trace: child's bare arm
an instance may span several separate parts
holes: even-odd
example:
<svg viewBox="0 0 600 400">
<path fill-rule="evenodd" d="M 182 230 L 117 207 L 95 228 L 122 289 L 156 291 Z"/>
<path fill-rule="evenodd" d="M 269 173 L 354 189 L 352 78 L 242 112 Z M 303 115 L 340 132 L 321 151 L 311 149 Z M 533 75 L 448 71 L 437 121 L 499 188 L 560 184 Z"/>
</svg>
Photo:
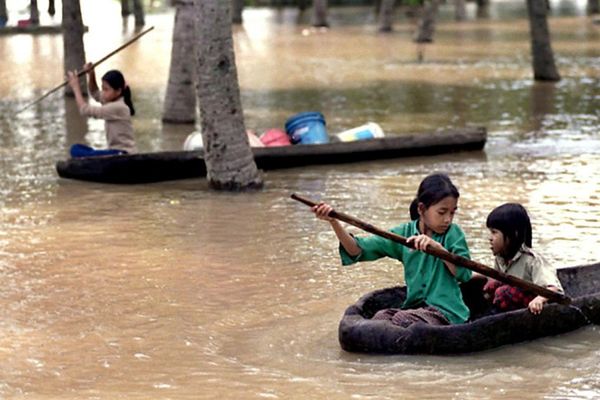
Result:
<svg viewBox="0 0 600 400">
<path fill-rule="evenodd" d="M 540 314 L 545 304 L 549 300 L 545 297 L 537 295 L 528 305 L 529 310 L 534 314 Z M 555 292 L 559 292 L 558 288 L 554 286 L 548 286 L 547 288 Z"/>
<path fill-rule="evenodd" d="M 339 221 L 329 216 L 329 214 L 332 210 L 332 207 L 325 203 L 321 203 L 311 208 L 312 210 L 318 218 L 329 222 L 340 242 L 349 255 L 354 257 L 361 253 L 361 249 L 356 243 L 355 239 L 345 230 Z"/>
</svg>

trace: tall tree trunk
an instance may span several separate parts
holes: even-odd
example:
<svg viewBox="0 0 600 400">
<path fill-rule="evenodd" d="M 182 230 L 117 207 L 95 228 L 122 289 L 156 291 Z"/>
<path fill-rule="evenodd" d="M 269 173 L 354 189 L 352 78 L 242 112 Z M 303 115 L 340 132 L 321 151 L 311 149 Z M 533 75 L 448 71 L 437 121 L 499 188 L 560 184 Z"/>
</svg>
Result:
<svg viewBox="0 0 600 400">
<path fill-rule="evenodd" d="M 194 53 L 194 42 L 196 38 L 194 30 L 195 25 L 194 0 L 177 0 L 175 4 L 176 8 L 175 19 L 173 30 L 172 44 L 169 77 L 165 100 L 162 121 L 176 123 L 194 123 L 196 118 L 196 95 L 194 79 L 194 64 L 195 60 Z"/>
<path fill-rule="evenodd" d="M 587 11 L 588 15 L 599 14 L 600 12 L 600 0 L 588 0 L 587 7 Z"/>
<path fill-rule="evenodd" d="M 195 0 L 197 45 L 197 89 L 201 120 L 201 127 L 204 145 L 204 154 L 207 170 L 207 178 L 211 187 L 220 190 L 239 190 L 249 188 L 262 187 L 262 177 L 256 166 L 245 130 L 233 45 L 230 10 L 230 2 L 221 0 Z"/>
<path fill-rule="evenodd" d="M 53 17 L 55 14 L 55 0 L 49 0 L 48 7 L 48 14 Z"/>
<path fill-rule="evenodd" d="M 37 0 L 31 0 L 30 5 L 30 20 L 32 25 L 39 25 L 39 11 L 37 3 Z"/>
<path fill-rule="evenodd" d="M 455 20 L 458 21 L 462 21 L 466 20 L 466 14 L 467 16 L 466 8 L 466 4 L 465 0 L 454 0 L 455 4 Z"/>
<path fill-rule="evenodd" d="M 380 4 L 379 13 L 379 32 L 392 32 L 393 28 L 394 10 L 395 0 L 382 0 Z"/>
<path fill-rule="evenodd" d="M 6 5 L 6 0 L 0 0 L 0 27 L 6 26 L 5 25 L 8 20 L 8 15 Z"/>
<path fill-rule="evenodd" d="M 82 20 L 80 4 L 79 0 L 62 0 L 62 18 L 63 40 L 64 68 L 65 72 L 73 70 L 80 70 L 84 64 L 86 59 L 83 39 L 84 29 Z M 82 87 L 82 92 L 87 94 L 85 76 L 80 77 L 80 83 Z M 65 95 L 73 95 L 72 89 L 66 84 L 65 91 Z"/>
<path fill-rule="evenodd" d="M 328 0 L 313 0 L 314 14 L 313 22 L 313 26 L 318 27 L 329 27 L 327 14 L 328 12 Z"/>
<path fill-rule="evenodd" d="M 534 76 L 534 80 L 539 80 L 556 81 L 560 80 L 560 76 L 556 67 L 553 54 L 547 20 L 547 10 L 544 2 L 537 0 L 527 0 L 527 5 L 529 17 L 531 44 L 532 59 Z"/>
<path fill-rule="evenodd" d="M 127 17 L 131 14 L 130 5 L 130 0 L 121 0 L 121 13 L 122 17 Z"/>
<path fill-rule="evenodd" d="M 140 27 L 145 25 L 145 18 L 144 9 L 143 5 L 142 0 L 133 0 L 133 9 L 135 22 L 135 26 Z"/>
<path fill-rule="evenodd" d="M 375 0 L 374 3 L 375 8 L 374 8 L 376 17 L 377 16 L 381 15 L 380 14 L 382 3 L 383 0 Z"/>
<path fill-rule="evenodd" d="M 433 37 L 435 30 L 436 18 L 438 10 L 439 4 L 439 0 L 429 0 L 425 2 L 422 11 L 422 15 L 420 19 L 417 31 L 415 38 L 415 42 L 420 43 L 428 43 L 433 42 Z"/>
<path fill-rule="evenodd" d="M 555 97 L 556 85 L 552 82 L 548 82 L 538 81 L 533 84 L 530 89 L 530 112 L 533 125 L 531 129 L 535 131 L 541 131 L 544 126 L 544 121 L 547 116 L 556 113 L 555 107 L 556 101 Z"/>
<path fill-rule="evenodd" d="M 65 115 L 64 116 L 66 132 L 66 143 L 85 143 L 85 137 L 88 132 L 88 119 L 81 117 L 77 103 L 65 97 L 63 98 Z"/>
<path fill-rule="evenodd" d="M 477 10 L 476 12 L 477 18 L 489 18 L 489 0 L 477 0 L 476 2 L 477 6 Z"/>
<path fill-rule="evenodd" d="M 244 0 L 232 0 L 232 23 L 237 24 L 242 24 L 243 20 L 242 13 L 243 15 L 244 4 Z"/>
<path fill-rule="evenodd" d="M 309 0 L 298 0 L 298 6 L 301 12 L 307 9 L 309 5 Z"/>
</svg>

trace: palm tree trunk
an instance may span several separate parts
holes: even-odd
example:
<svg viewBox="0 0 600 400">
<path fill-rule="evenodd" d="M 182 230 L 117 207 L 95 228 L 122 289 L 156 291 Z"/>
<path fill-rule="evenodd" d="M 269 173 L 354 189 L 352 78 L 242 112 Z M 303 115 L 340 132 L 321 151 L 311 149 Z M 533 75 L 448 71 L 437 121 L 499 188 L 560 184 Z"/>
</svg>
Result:
<svg viewBox="0 0 600 400">
<path fill-rule="evenodd" d="M 194 46 L 195 34 L 194 30 L 195 24 L 194 5 L 193 0 L 178 0 L 175 2 L 176 10 L 173 31 L 169 76 L 162 119 L 164 122 L 179 123 L 194 123 L 196 118 L 196 95 L 194 79 Z"/>
<path fill-rule="evenodd" d="M 433 42 L 433 36 L 435 31 L 436 17 L 438 10 L 439 4 L 439 0 L 429 0 L 424 3 L 421 17 L 419 23 L 417 33 L 415 38 L 415 42 L 420 43 L 428 43 Z"/>
<path fill-rule="evenodd" d="M 84 28 L 82 20 L 80 4 L 79 0 L 62 0 L 62 18 L 63 40 L 64 64 L 65 76 L 67 71 L 76 70 L 80 70 L 84 64 L 86 59 L 83 40 Z M 80 83 L 82 87 L 82 92 L 87 94 L 85 76 L 80 77 Z M 68 84 L 65 88 L 65 94 L 72 96 L 73 92 Z"/>
<path fill-rule="evenodd" d="M 244 0 L 232 0 L 232 23 L 237 24 L 242 24 L 243 20 L 242 13 L 243 15 L 244 4 Z"/>
<path fill-rule="evenodd" d="M 131 13 L 129 5 L 130 0 L 121 0 L 121 13 L 122 17 L 128 17 Z"/>
<path fill-rule="evenodd" d="M 546 82 L 538 81 L 533 84 L 530 89 L 530 113 L 532 121 L 532 130 L 537 131 L 543 130 L 546 116 L 551 115 L 556 113 L 555 107 L 556 101 L 555 97 L 556 85 L 552 82 Z"/>
<path fill-rule="evenodd" d="M 55 0 L 49 0 L 48 7 L 48 14 L 53 17 L 55 14 Z"/>
<path fill-rule="evenodd" d="M 379 13 L 379 32 L 390 32 L 393 30 L 393 26 L 394 10 L 395 0 L 382 0 L 380 4 Z"/>
<path fill-rule="evenodd" d="M 477 18 L 489 18 L 489 0 L 477 0 L 476 2 L 477 6 L 477 10 L 476 12 Z"/>
<path fill-rule="evenodd" d="M 462 21 L 466 20 L 466 4 L 465 0 L 454 0 L 455 2 L 455 20 L 458 21 Z"/>
<path fill-rule="evenodd" d="M 6 5 L 6 0 L 0 0 L 0 27 L 6 26 L 5 25 L 8 20 L 8 15 Z"/>
<path fill-rule="evenodd" d="M 313 0 L 314 14 L 314 18 L 313 26 L 318 27 L 329 27 L 327 14 L 328 8 L 328 0 Z"/>
<path fill-rule="evenodd" d="M 32 25 L 39 25 L 39 11 L 37 3 L 37 0 L 31 0 L 30 5 L 30 20 Z"/>
<path fill-rule="evenodd" d="M 233 45 L 230 10 L 230 2 L 221 0 L 195 0 L 197 47 L 197 89 L 201 120 L 201 127 L 204 145 L 204 157 L 207 169 L 207 178 L 211 187 L 220 190 L 237 190 L 262 187 L 262 178 L 256 166 L 245 130 Z"/>
<path fill-rule="evenodd" d="M 560 76 L 556 67 L 551 43 L 547 20 L 547 11 L 545 2 L 537 0 L 527 0 L 527 5 L 529 17 L 533 69 L 534 73 L 534 80 L 556 81 L 560 80 Z"/>
<path fill-rule="evenodd" d="M 143 5 L 142 0 L 133 0 L 133 9 L 135 22 L 135 26 L 140 27 L 145 25 L 145 18 L 144 9 Z"/>
<path fill-rule="evenodd" d="M 309 0 L 298 0 L 298 7 L 300 11 L 303 11 L 307 9 L 308 7 Z"/>
</svg>

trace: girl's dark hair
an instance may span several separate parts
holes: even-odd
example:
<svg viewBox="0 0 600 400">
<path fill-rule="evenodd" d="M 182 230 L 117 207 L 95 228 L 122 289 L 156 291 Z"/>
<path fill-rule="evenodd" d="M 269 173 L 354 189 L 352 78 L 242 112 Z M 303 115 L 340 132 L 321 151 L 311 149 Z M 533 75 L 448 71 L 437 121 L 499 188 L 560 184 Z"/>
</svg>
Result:
<svg viewBox="0 0 600 400">
<path fill-rule="evenodd" d="M 486 225 L 488 229 L 496 229 L 500 231 L 508 241 L 506 252 L 503 256 L 508 260 L 512 259 L 523 244 L 531 248 L 532 246 L 532 228 L 529 216 L 526 209 L 521 204 L 515 203 L 507 203 L 497 207 L 488 215 Z"/>
<path fill-rule="evenodd" d="M 442 173 L 436 173 L 430 175 L 423 179 L 419 186 L 416 197 L 412 202 L 409 209 L 411 218 L 411 220 L 417 220 L 419 217 L 418 208 L 418 204 L 421 203 L 427 208 L 439 202 L 449 196 L 458 199 L 460 195 L 458 190 L 447 175 Z"/>
<path fill-rule="evenodd" d="M 131 95 L 131 91 L 128 85 L 126 85 L 125 80 L 123 75 L 120 71 L 116 70 L 110 70 L 103 75 L 102 80 L 106 82 L 109 86 L 115 90 L 121 89 L 121 93 L 123 97 L 125 103 L 128 107 L 130 111 L 131 116 L 135 115 L 135 110 L 132 103 Z"/>
</svg>

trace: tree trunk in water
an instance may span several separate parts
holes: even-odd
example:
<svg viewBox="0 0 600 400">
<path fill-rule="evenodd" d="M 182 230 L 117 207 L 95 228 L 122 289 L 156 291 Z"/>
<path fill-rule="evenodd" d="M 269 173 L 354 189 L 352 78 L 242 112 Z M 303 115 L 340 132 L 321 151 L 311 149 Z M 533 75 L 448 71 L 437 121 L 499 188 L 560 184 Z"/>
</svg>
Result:
<svg viewBox="0 0 600 400">
<path fill-rule="evenodd" d="M 37 0 L 31 0 L 30 5 L 30 20 L 32 25 L 39 25 L 39 11 L 37 3 Z"/>
<path fill-rule="evenodd" d="M 204 146 L 204 155 L 207 171 L 207 178 L 211 187 L 220 190 L 237 190 L 262 187 L 262 177 L 256 166 L 245 130 L 233 45 L 229 2 L 221 0 L 195 0 L 197 45 L 196 49 L 197 65 L 197 89 Z"/>
<path fill-rule="evenodd" d="M 242 24 L 243 20 L 242 13 L 243 15 L 244 4 L 244 0 L 232 0 L 232 23 L 237 24 Z"/>
<path fill-rule="evenodd" d="M 380 4 L 379 15 L 379 32 L 390 32 L 393 30 L 393 26 L 394 10 L 395 0 L 382 0 Z"/>
<path fill-rule="evenodd" d="M 6 5 L 6 0 L 0 0 L 0 27 L 2 27 L 5 25 L 8 20 L 8 15 Z"/>
<path fill-rule="evenodd" d="M 552 82 L 544 82 L 538 81 L 531 86 L 530 93 L 530 102 L 532 122 L 532 129 L 535 131 L 543 131 L 545 118 L 548 116 L 556 113 L 555 106 L 556 102 L 555 97 L 556 85 Z"/>
<path fill-rule="evenodd" d="M 307 9 L 308 7 L 309 0 L 298 0 L 298 6 L 301 12 Z"/>
<path fill-rule="evenodd" d="M 417 33 L 415 38 L 415 42 L 420 43 L 428 43 L 433 42 L 433 37 L 435 29 L 436 17 L 438 10 L 439 4 L 439 0 L 429 0 L 424 3 L 421 17 L 419 23 Z"/>
<path fill-rule="evenodd" d="M 314 21 L 313 26 L 318 27 L 329 27 L 327 14 L 328 4 L 328 0 L 313 0 L 314 14 Z"/>
<path fill-rule="evenodd" d="M 379 16 L 383 0 L 376 0 L 374 1 L 375 9 L 375 15 Z"/>
<path fill-rule="evenodd" d="M 71 99 L 63 98 L 64 108 L 65 112 L 64 116 L 66 135 L 66 143 L 81 143 L 85 142 L 85 137 L 89 130 L 88 125 L 88 119 L 81 117 L 77 103 Z"/>
<path fill-rule="evenodd" d="M 49 0 L 48 9 L 48 14 L 53 17 L 55 14 L 55 0 Z"/>
<path fill-rule="evenodd" d="M 194 42 L 196 38 L 194 30 L 195 24 L 194 5 L 193 0 L 176 0 L 176 9 L 172 43 L 169 77 L 165 100 L 162 121 L 173 123 L 194 123 L 196 118 L 196 96 L 194 78 Z"/>
<path fill-rule="evenodd" d="M 79 0 L 62 0 L 62 18 L 63 40 L 64 63 L 65 77 L 67 71 L 76 70 L 81 70 L 86 60 L 83 38 L 84 31 Z M 85 76 L 81 76 L 80 81 L 83 93 L 87 93 Z M 69 85 L 65 85 L 65 94 L 72 96 L 73 92 Z"/>
<path fill-rule="evenodd" d="M 477 18 L 489 18 L 489 0 L 477 0 L 477 10 L 476 12 Z"/>
<path fill-rule="evenodd" d="M 587 11 L 588 15 L 599 14 L 600 12 L 600 0 L 588 0 L 587 7 Z"/>
<path fill-rule="evenodd" d="M 122 17 L 128 17 L 131 13 L 129 5 L 130 0 L 121 0 L 121 13 Z"/>
<path fill-rule="evenodd" d="M 527 0 L 527 5 L 529 18 L 531 41 L 532 60 L 535 80 L 557 81 L 561 79 L 555 64 L 553 52 L 551 46 L 550 35 L 547 22 L 547 11 L 545 2 L 537 0 Z"/>
<path fill-rule="evenodd" d="M 454 0 L 455 2 L 455 20 L 458 21 L 462 21 L 466 20 L 466 4 L 465 0 Z"/>
<path fill-rule="evenodd" d="M 134 17 L 135 21 L 135 26 L 140 27 L 144 26 L 145 24 L 145 17 L 143 5 L 142 0 L 133 0 Z"/>
</svg>

